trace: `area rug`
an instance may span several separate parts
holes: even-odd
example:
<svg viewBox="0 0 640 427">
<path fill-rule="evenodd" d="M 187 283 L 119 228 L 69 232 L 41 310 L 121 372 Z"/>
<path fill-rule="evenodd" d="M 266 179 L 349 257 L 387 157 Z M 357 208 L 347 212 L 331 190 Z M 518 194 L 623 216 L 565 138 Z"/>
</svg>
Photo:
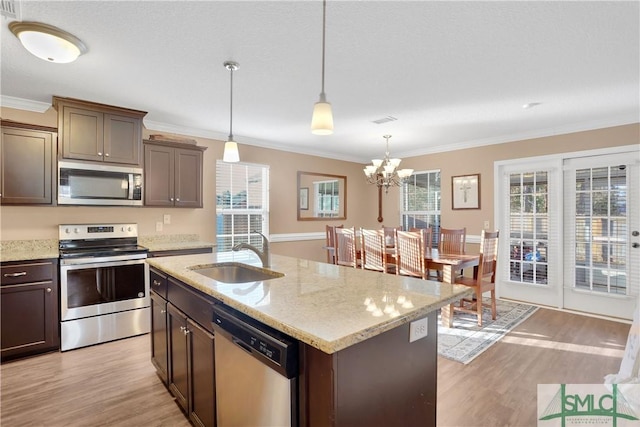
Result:
<svg viewBox="0 0 640 427">
<path fill-rule="evenodd" d="M 485 307 L 483 311 L 483 326 L 479 327 L 475 316 L 464 313 L 454 313 L 453 328 L 442 327 L 439 313 L 438 318 L 438 352 L 439 356 L 465 364 L 469 363 L 499 340 L 514 328 L 533 314 L 539 307 L 500 300 L 496 301 L 497 315 L 495 321 L 491 319 L 491 310 Z"/>
</svg>

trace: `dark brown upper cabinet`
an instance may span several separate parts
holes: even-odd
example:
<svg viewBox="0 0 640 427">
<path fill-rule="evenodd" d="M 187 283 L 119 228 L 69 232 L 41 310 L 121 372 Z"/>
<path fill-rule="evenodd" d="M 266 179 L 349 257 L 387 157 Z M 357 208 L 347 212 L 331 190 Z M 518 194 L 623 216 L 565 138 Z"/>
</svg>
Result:
<svg viewBox="0 0 640 427">
<path fill-rule="evenodd" d="M 144 194 L 144 206 L 168 206 L 194 208 L 202 208 L 203 154 L 206 147 L 162 141 L 150 141 L 144 140 L 144 173 L 145 177 Z"/>
<path fill-rule="evenodd" d="M 31 125 L 2 120 L 2 129 L 0 141 L 0 200 L 3 205 L 14 204 L 32 204 L 51 205 L 54 201 L 54 194 L 56 150 L 57 133 L 55 128 Z"/>
<path fill-rule="evenodd" d="M 53 96 L 53 105 L 58 112 L 58 125 L 60 136 L 60 154 L 62 158 L 132 165 L 142 165 L 142 120 L 146 112 L 101 104 L 69 98 L 63 98 Z"/>
</svg>

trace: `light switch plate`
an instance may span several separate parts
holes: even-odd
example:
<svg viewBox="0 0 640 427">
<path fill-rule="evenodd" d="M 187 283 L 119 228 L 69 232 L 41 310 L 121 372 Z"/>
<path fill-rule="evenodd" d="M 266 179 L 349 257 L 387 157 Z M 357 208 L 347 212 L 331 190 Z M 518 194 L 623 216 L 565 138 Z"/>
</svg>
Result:
<svg viewBox="0 0 640 427">
<path fill-rule="evenodd" d="M 428 334 L 428 318 L 425 318 L 413 321 L 410 325 L 410 333 L 409 342 L 413 342 L 419 339 L 426 337 Z"/>
<path fill-rule="evenodd" d="M 156 231 L 159 232 L 163 231 L 163 223 L 159 221 L 157 222 L 156 223 Z"/>
<path fill-rule="evenodd" d="M 491 221 L 488 220 L 484 221 L 484 228 L 485 230 L 489 230 L 490 226 L 490 222 Z"/>
<path fill-rule="evenodd" d="M 163 216 L 163 220 L 164 224 L 171 224 L 171 215 L 169 214 L 164 214 Z"/>
</svg>

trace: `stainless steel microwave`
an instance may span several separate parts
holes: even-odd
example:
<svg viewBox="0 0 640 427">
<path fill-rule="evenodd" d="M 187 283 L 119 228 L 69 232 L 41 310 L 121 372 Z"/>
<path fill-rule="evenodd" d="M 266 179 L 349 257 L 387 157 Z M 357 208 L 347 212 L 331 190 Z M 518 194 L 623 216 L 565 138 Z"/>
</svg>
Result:
<svg viewBox="0 0 640 427">
<path fill-rule="evenodd" d="M 139 168 L 66 161 L 58 161 L 58 205 L 90 205 L 113 206 L 143 206 L 143 170 Z"/>
</svg>

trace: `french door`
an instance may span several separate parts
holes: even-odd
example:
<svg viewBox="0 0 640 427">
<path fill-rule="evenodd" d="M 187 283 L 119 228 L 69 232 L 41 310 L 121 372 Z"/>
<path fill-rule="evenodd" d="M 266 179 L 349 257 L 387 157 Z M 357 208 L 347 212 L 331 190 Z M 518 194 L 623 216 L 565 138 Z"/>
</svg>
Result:
<svg viewBox="0 0 640 427">
<path fill-rule="evenodd" d="M 626 154 L 566 159 L 564 165 L 564 186 L 573 190 L 566 193 L 565 201 L 564 280 L 563 299 L 565 308 L 603 315 L 631 319 L 638 298 L 640 259 L 639 237 L 640 229 L 640 210 L 638 206 L 638 163 L 633 161 L 634 157 Z"/>
<path fill-rule="evenodd" d="M 640 269 L 640 176 L 639 172 L 640 154 L 636 145 L 633 151 L 623 147 L 613 154 L 601 152 L 575 153 L 570 157 L 549 157 L 496 164 L 496 178 L 497 222 L 501 231 L 499 266 L 500 271 L 497 287 L 499 297 L 607 316 L 631 319 L 639 295 Z"/>
</svg>

